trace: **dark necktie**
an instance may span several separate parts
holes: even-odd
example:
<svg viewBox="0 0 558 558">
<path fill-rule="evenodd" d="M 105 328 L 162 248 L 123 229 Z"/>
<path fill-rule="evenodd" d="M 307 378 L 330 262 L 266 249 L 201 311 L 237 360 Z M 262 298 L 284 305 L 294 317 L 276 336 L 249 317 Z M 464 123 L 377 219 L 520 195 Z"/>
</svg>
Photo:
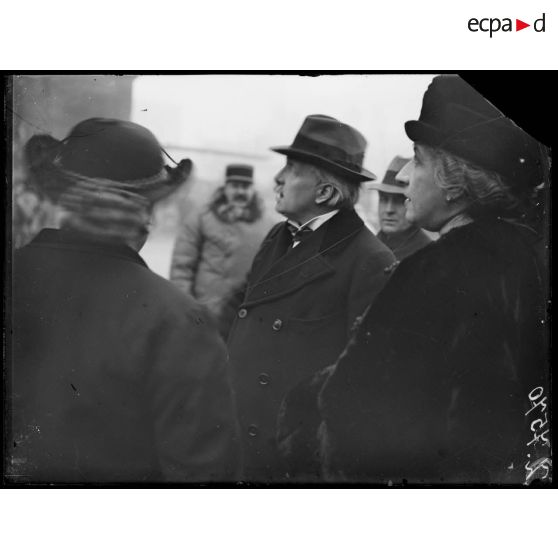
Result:
<svg viewBox="0 0 558 558">
<path fill-rule="evenodd" d="M 292 237 L 292 243 L 300 242 L 310 234 L 314 231 L 309 226 L 297 227 L 291 223 L 287 222 L 287 227 Z"/>
</svg>

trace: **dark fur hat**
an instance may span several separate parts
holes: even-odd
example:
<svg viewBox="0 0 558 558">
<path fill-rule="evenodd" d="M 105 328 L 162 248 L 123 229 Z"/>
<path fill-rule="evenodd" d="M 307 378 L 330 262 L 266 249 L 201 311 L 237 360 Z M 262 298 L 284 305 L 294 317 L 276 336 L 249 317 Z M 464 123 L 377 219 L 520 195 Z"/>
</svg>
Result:
<svg viewBox="0 0 558 558">
<path fill-rule="evenodd" d="M 468 161 L 481 168 L 499 173 L 514 189 L 534 188 L 544 181 L 548 157 L 546 148 L 525 132 L 460 77 L 456 75 L 442 75 L 434 78 L 424 95 L 419 119 L 406 122 L 405 129 L 408 136 L 412 141 L 445 150 Z"/>
</svg>

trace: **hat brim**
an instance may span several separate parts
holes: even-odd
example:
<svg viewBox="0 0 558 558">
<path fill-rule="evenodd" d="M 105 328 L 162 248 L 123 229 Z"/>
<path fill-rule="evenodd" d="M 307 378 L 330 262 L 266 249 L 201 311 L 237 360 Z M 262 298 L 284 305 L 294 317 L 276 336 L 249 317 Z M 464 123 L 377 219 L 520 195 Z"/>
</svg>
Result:
<svg viewBox="0 0 558 558">
<path fill-rule="evenodd" d="M 143 192 L 143 195 L 153 203 L 157 202 L 171 195 L 190 179 L 193 168 L 193 162 L 189 159 L 182 159 L 175 168 L 165 165 L 161 173 L 163 177 L 160 181 L 156 181 L 153 187 Z"/>
<path fill-rule="evenodd" d="M 401 196 L 406 196 L 406 187 L 401 187 L 380 183 L 370 184 L 369 188 L 387 193 L 396 194 L 403 195 Z"/>
<path fill-rule="evenodd" d="M 359 173 L 349 168 L 331 161 L 328 159 L 307 151 L 292 148 L 289 146 L 280 146 L 278 147 L 269 148 L 273 151 L 304 162 L 309 162 L 328 169 L 339 174 L 358 180 L 359 182 L 372 181 L 377 179 L 376 175 L 366 169 L 362 169 Z"/>
<path fill-rule="evenodd" d="M 441 141 L 441 133 L 439 129 L 435 127 L 418 120 L 412 120 L 405 122 L 404 126 L 406 134 L 410 140 L 416 143 L 423 143 L 427 145 L 434 146 L 438 145 Z"/>
</svg>

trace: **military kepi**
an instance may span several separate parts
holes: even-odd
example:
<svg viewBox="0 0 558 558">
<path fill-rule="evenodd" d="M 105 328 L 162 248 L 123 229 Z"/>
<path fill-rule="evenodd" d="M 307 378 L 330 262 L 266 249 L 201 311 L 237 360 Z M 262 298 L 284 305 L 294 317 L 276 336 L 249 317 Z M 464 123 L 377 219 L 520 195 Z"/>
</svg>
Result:
<svg viewBox="0 0 558 558">
<path fill-rule="evenodd" d="M 253 181 L 253 174 L 254 170 L 252 166 L 248 165 L 240 164 L 231 164 L 226 167 L 226 175 L 225 177 L 226 181 L 232 180 L 237 181 L 242 181 L 250 183 L 254 182 Z"/>
</svg>

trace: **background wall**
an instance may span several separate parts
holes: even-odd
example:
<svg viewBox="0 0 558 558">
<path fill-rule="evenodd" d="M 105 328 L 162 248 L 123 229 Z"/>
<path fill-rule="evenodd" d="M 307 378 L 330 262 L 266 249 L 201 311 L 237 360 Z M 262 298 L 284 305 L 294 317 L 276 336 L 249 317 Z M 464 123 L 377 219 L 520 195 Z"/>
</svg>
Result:
<svg viewBox="0 0 558 558">
<path fill-rule="evenodd" d="M 13 173 L 12 202 L 13 240 L 14 248 L 24 245 L 42 228 L 49 224 L 50 217 L 47 207 L 41 203 L 38 194 L 26 185 L 23 169 L 23 146 L 33 134 L 50 134 L 59 139 L 64 138 L 76 123 L 90 117 L 100 116 L 129 119 L 131 114 L 133 76 L 38 76 L 14 76 L 11 90 L 8 94 L 8 111 L 13 112 L 13 140 L 12 163 Z"/>
</svg>

